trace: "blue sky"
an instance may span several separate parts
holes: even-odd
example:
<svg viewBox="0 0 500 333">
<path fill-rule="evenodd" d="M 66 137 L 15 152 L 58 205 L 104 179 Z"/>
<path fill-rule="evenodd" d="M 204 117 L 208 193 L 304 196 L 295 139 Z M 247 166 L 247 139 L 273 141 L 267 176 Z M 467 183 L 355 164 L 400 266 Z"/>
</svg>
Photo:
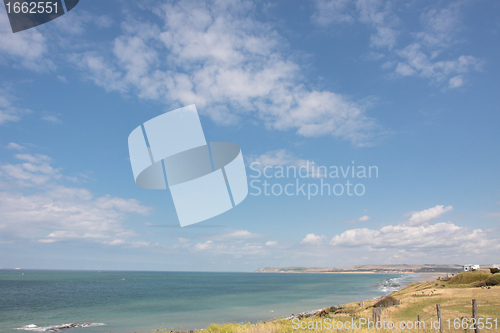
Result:
<svg viewBox="0 0 500 333">
<path fill-rule="evenodd" d="M 496 263 L 500 249 L 499 137 L 499 3 L 492 1 L 386 1 L 378 0 L 254 1 L 141 1 L 83 1 L 71 12 L 47 24 L 12 35 L 4 7 L 0 13 L 0 268 L 250 271 L 265 266 L 346 266 L 356 264 L 437 263 Z M 207 140 L 238 143 L 246 160 L 248 176 L 257 174 L 249 165 L 265 168 L 312 166 L 377 166 L 379 175 L 370 179 L 330 178 L 308 169 L 310 177 L 298 181 L 309 184 L 363 183 L 364 195 L 314 196 L 254 195 L 254 188 L 241 204 L 226 213 L 187 228 L 180 228 L 170 192 L 140 189 L 134 182 L 128 154 L 127 137 L 134 128 L 157 115 L 192 103 L 196 104 Z M 283 187 L 298 180 L 270 178 L 267 182 Z"/>
</svg>

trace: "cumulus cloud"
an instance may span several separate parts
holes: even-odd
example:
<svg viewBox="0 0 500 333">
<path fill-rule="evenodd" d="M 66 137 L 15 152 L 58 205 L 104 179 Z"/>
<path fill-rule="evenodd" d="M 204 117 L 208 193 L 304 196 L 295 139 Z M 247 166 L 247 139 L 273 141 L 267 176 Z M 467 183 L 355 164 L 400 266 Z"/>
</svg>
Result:
<svg viewBox="0 0 500 333">
<path fill-rule="evenodd" d="M 15 68 L 19 68 L 26 69 L 41 73 L 54 71 L 61 60 L 65 62 L 71 50 L 86 48 L 90 45 L 87 41 L 82 42 L 81 36 L 93 28 L 97 29 L 101 29 L 109 27 L 114 23 L 110 17 L 102 15 L 94 15 L 80 8 L 58 18 L 45 25 L 40 26 L 16 33 L 11 33 L 11 29 L 7 14 L 5 10 L 5 6 L 0 6 L 0 31 L 5 32 L 0 35 L 0 63 L 11 65 Z M 63 82 L 67 83 L 66 77 L 60 75 L 56 77 Z M 47 34 L 47 29 L 52 30 Z M 55 29 L 58 33 L 52 33 Z M 90 47 L 95 48 L 95 44 Z"/>
<path fill-rule="evenodd" d="M 27 148 L 23 146 L 13 142 L 11 142 L 5 147 L 8 149 L 21 151 L 26 149 Z"/>
<path fill-rule="evenodd" d="M 205 252 L 211 255 L 228 255 L 237 258 L 244 256 L 252 256 L 256 255 L 261 256 L 267 253 L 265 249 L 266 246 L 270 248 L 278 244 L 275 242 L 267 243 L 257 240 L 263 237 L 262 235 L 241 229 L 226 229 L 222 231 L 206 237 L 210 239 L 198 243 L 191 249 L 187 242 L 183 242 L 179 241 L 178 247 L 188 248 L 196 252 Z"/>
<path fill-rule="evenodd" d="M 68 81 L 66 77 L 61 75 L 59 75 L 58 74 L 57 79 L 63 83 L 68 83 Z"/>
<path fill-rule="evenodd" d="M 335 246 L 358 247 L 366 247 L 377 250 L 391 248 L 409 251 L 429 252 L 435 249 L 447 250 L 448 253 L 459 252 L 465 252 L 480 253 L 486 250 L 491 251 L 496 249 L 500 249 L 500 245 L 497 240 L 491 238 L 489 230 L 476 229 L 472 230 L 466 227 L 461 227 L 449 222 L 445 223 L 443 222 L 430 225 L 426 225 L 414 226 L 402 224 L 392 225 L 385 226 L 378 230 L 363 228 L 348 230 L 339 235 L 334 236 L 330 243 Z"/>
<path fill-rule="evenodd" d="M 390 1 L 370 0 L 357 0 L 356 5 L 359 12 L 359 17 L 360 21 L 373 27 L 377 32 L 371 35 L 370 40 L 371 45 L 379 48 L 382 47 L 387 47 L 388 49 L 392 49 L 396 43 L 398 32 L 395 28 L 399 22 L 399 18 L 393 14 L 392 8 L 392 4 Z"/>
<path fill-rule="evenodd" d="M 300 244 L 307 245 L 319 245 L 323 244 L 326 240 L 327 239 L 326 236 L 322 235 L 323 236 L 318 236 L 312 233 L 311 234 L 307 234 L 305 238 L 300 242 Z"/>
<path fill-rule="evenodd" d="M 50 243 L 58 241 L 81 240 L 97 242 L 112 245 L 124 244 L 137 247 L 146 246 L 144 242 L 132 239 L 135 234 L 132 230 L 127 229 L 122 225 L 129 214 L 137 214 L 145 216 L 151 212 L 151 208 L 143 205 L 135 199 L 126 199 L 108 195 L 97 197 L 87 189 L 67 187 L 59 182 L 64 179 L 60 168 L 52 167 L 53 161 L 48 155 L 20 153 L 14 157 L 22 162 L 18 164 L 0 164 L 0 188 L 4 189 L 0 194 L 0 238 L 11 240 L 29 239 L 45 243 Z M 18 149 L 17 144 L 11 144 L 11 148 Z"/>
<path fill-rule="evenodd" d="M 62 123 L 61 119 L 55 115 L 49 114 L 44 114 L 41 119 L 48 122 L 55 124 L 57 124 Z"/>
<path fill-rule="evenodd" d="M 94 15 L 80 8 L 76 11 L 72 11 L 70 15 L 65 15 L 60 17 L 53 22 L 54 26 L 60 31 L 66 34 L 73 35 L 82 35 L 90 26 L 94 25 L 100 28 L 108 28 L 113 24 L 113 20 L 109 16 L 103 15 Z"/>
<path fill-rule="evenodd" d="M 430 47 L 441 48 L 450 44 L 458 31 L 460 23 L 460 10 L 463 2 L 459 1 L 449 3 L 446 7 L 439 8 L 437 7 L 432 7 L 422 13 L 420 18 L 424 31 L 415 34 L 417 38 Z"/>
<path fill-rule="evenodd" d="M 0 229 L 4 235 L 14 235 L 14 237 L 33 237 L 38 238 L 40 242 L 51 242 L 75 239 L 79 239 L 109 243 L 119 241 L 123 242 L 134 235 L 133 231 L 125 229 L 122 225 L 125 213 L 134 213 L 145 215 L 149 213 L 150 208 L 140 205 L 136 200 L 108 197 L 94 198 L 90 192 L 84 189 L 75 189 L 63 187 L 57 187 L 51 190 L 38 194 L 25 194 L 9 192 L 0 192 Z M 118 200 L 122 204 L 117 204 Z"/>
<path fill-rule="evenodd" d="M 450 78 L 448 86 L 450 87 L 448 88 L 457 88 L 463 85 L 464 82 L 463 79 L 461 75 L 457 75 L 457 76 Z"/>
<path fill-rule="evenodd" d="M 484 258 L 480 260 L 490 261 L 494 256 L 494 252 L 500 250 L 500 237 L 497 230 L 474 229 L 448 222 L 429 223 L 433 220 L 452 210 L 452 206 L 439 205 L 422 211 L 405 214 L 410 216 L 409 220 L 394 224 L 389 224 L 378 229 L 364 228 L 355 228 L 346 230 L 334 236 L 330 241 L 330 245 L 352 255 L 361 254 L 379 262 L 407 263 L 412 262 L 416 263 L 431 259 L 437 262 L 458 262 L 465 258 Z"/>
<path fill-rule="evenodd" d="M 173 249 L 182 248 L 183 250 L 198 254 L 213 256 L 226 256 L 234 258 L 238 258 L 260 257 L 267 256 L 277 251 L 281 251 L 282 247 L 277 241 L 268 241 L 262 240 L 263 236 L 247 230 L 239 229 L 226 229 L 215 233 L 203 235 L 201 240 L 195 242 L 189 239 L 183 238 L 179 238 L 178 242 L 172 247 Z"/>
<path fill-rule="evenodd" d="M 321 26 L 327 26 L 333 23 L 351 23 L 355 20 L 349 9 L 350 0 L 316 0 L 315 3 L 315 11 L 311 18 L 317 24 Z"/>
<path fill-rule="evenodd" d="M 17 164 L 4 164 L 0 165 L 0 175 L 4 180 L 21 187 L 28 187 L 39 186 L 48 183 L 49 181 L 61 178 L 60 170 L 52 167 L 50 164 L 51 162 L 51 158 L 45 155 L 36 154 L 36 155 L 26 153 L 24 154 L 16 154 L 14 157 L 25 162 Z"/>
<path fill-rule="evenodd" d="M 196 104 L 200 111 L 219 123 L 236 123 L 242 115 L 264 124 L 268 129 L 283 130 L 292 130 L 305 137 L 328 135 L 351 141 L 355 145 L 364 145 L 369 142 L 375 127 L 374 121 L 365 115 L 365 105 L 334 92 L 311 89 L 302 83 L 300 66 L 282 50 L 287 47 L 282 37 L 268 24 L 259 21 L 255 18 L 253 3 L 244 1 L 206 3 L 202 1 L 188 1 L 174 4 L 160 4 L 154 10 L 161 22 L 130 20 L 122 24 L 124 34 L 115 39 L 110 54 L 86 53 L 74 56 L 74 61 L 78 63 L 92 81 L 110 91 L 118 91 L 124 93 L 136 93 L 140 98 L 162 101 L 170 105 Z"/>
<path fill-rule="evenodd" d="M 255 157 L 248 157 L 248 163 L 250 164 L 256 162 L 259 166 L 264 167 L 268 166 L 289 165 L 305 165 L 306 160 L 300 159 L 296 157 L 293 153 L 285 149 L 278 149 L 280 150 L 270 151 L 265 153 L 259 156 Z"/>
<path fill-rule="evenodd" d="M 245 230 L 239 229 L 241 230 L 239 230 L 228 229 L 216 236 L 216 238 L 221 239 L 244 239 L 257 238 L 262 237 L 261 235 Z"/>
<path fill-rule="evenodd" d="M 367 25 L 376 31 L 370 36 L 370 46 L 379 49 L 377 53 L 378 57 L 369 56 L 365 57 L 370 60 L 384 59 L 383 69 L 392 69 L 397 76 L 401 77 L 416 76 L 428 79 L 432 84 L 442 85 L 448 83 L 448 88 L 456 88 L 462 85 L 464 81 L 463 74 L 481 70 L 483 62 L 479 59 L 470 55 L 462 55 L 455 58 L 447 58 L 441 55 L 445 49 L 456 45 L 457 36 L 461 26 L 460 13 L 466 2 L 460 1 L 451 2 L 445 5 L 438 3 L 424 7 L 417 3 L 412 4 L 412 10 L 416 12 L 420 11 L 420 30 L 409 33 L 410 43 L 402 47 L 398 45 L 398 36 L 404 33 L 402 21 L 397 14 L 399 8 L 397 3 L 389 0 L 360 0 L 349 2 L 334 0 L 316 0 L 316 13 L 311 17 L 317 24 L 324 25 L 338 24 L 355 21 Z M 324 17 L 329 12 L 333 13 L 330 20 Z M 355 8 L 351 8 L 350 3 L 355 4 Z"/>
<path fill-rule="evenodd" d="M 478 59 L 472 56 L 461 56 L 454 60 L 450 60 L 432 61 L 428 55 L 423 52 L 421 43 L 414 43 L 401 50 L 397 50 L 397 54 L 406 62 L 399 62 L 396 68 L 396 73 L 405 76 L 417 75 L 422 77 L 431 79 L 439 82 L 444 80 L 451 75 L 467 73 L 473 71 L 479 71 L 482 67 L 482 62 Z M 452 79 L 452 82 L 459 83 L 460 78 Z"/>
<path fill-rule="evenodd" d="M 246 257 L 253 256 L 263 256 L 268 254 L 268 249 L 263 248 L 265 247 L 262 243 L 243 241 L 245 240 L 222 241 L 218 241 L 214 240 L 207 240 L 204 242 L 200 242 L 195 245 L 194 250 L 196 252 L 204 252 L 212 256 L 215 255 L 223 255 L 230 256 L 236 258 Z M 269 248 L 272 246 L 266 246 Z"/>
<path fill-rule="evenodd" d="M 307 169 L 307 171 L 311 177 L 316 177 L 318 178 L 325 177 L 324 170 L 320 169 L 317 164 L 313 161 L 302 159 L 298 157 L 294 154 L 288 150 L 284 149 L 280 149 L 278 150 L 270 151 L 265 153 L 258 156 L 249 156 L 246 158 L 247 164 L 256 169 L 262 170 L 266 168 L 266 167 L 291 166 L 298 168 L 302 167 Z"/>
<path fill-rule="evenodd" d="M 409 225 L 413 226 L 422 224 L 430 221 L 439 217 L 443 214 L 452 210 L 453 210 L 453 206 L 435 205 L 437 206 L 422 211 L 409 213 L 411 215 L 409 221 Z"/>
<path fill-rule="evenodd" d="M 8 122 L 15 122 L 20 120 L 22 115 L 30 113 L 31 111 L 27 109 L 20 108 L 14 105 L 12 101 L 14 99 L 12 95 L 8 94 L 5 90 L 0 89 L 0 125 L 4 124 Z M 0 41 L 0 48 L 1 46 L 1 39 Z M 0 38 L 2 35 L 0 33 Z"/>
<path fill-rule="evenodd" d="M 278 242 L 276 241 L 267 241 L 265 244 L 265 246 L 273 247 L 278 245 Z"/>
<path fill-rule="evenodd" d="M 313 22 L 323 27 L 334 24 L 351 23 L 358 21 L 369 26 L 373 31 L 370 37 L 370 45 L 377 48 L 385 48 L 392 49 L 396 43 L 397 37 L 399 33 L 396 28 L 399 24 L 399 18 L 393 13 L 391 1 L 371 0 L 358 0 L 354 1 L 346 0 L 315 0 L 315 11 L 311 18 Z"/>
<path fill-rule="evenodd" d="M 358 219 L 359 223 L 360 222 L 368 221 L 370 218 L 369 216 L 365 215 L 359 218 Z"/>
<path fill-rule="evenodd" d="M 207 242 L 199 243 L 198 242 L 195 246 L 195 250 L 198 251 L 204 251 L 212 248 L 213 246 L 213 241 L 209 240 L 205 241 Z"/>
<path fill-rule="evenodd" d="M 24 31 L 13 34 L 10 25 L 7 14 L 4 6 L 0 6 L 0 31 L 6 31 L 10 33 L 0 33 L 0 59 L 5 58 L 15 62 L 16 66 L 19 65 L 25 68 L 39 72 L 45 72 L 54 69 L 55 67 L 52 61 L 46 58 L 47 50 L 47 39 L 35 28 L 33 28 L 28 31 Z"/>
<path fill-rule="evenodd" d="M 305 167 L 309 167 L 311 172 L 313 172 L 313 167 L 317 167 L 317 164 L 313 161 L 311 161 L 297 157 L 295 154 L 286 149 L 278 149 L 280 150 L 269 151 L 265 153 L 258 156 L 251 156 L 247 157 L 247 163 L 255 168 L 262 169 L 266 167 L 286 166 Z"/>
</svg>

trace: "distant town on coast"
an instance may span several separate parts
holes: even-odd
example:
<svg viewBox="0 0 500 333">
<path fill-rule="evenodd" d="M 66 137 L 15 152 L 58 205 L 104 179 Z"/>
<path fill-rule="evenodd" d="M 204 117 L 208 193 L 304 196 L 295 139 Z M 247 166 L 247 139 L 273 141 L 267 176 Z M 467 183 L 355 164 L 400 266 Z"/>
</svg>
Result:
<svg viewBox="0 0 500 333">
<path fill-rule="evenodd" d="M 409 265 L 402 264 L 398 265 L 359 265 L 344 267 L 289 267 L 279 268 L 273 267 L 260 268 L 254 271 L 256 272 L 261 273 L 457 273 L 463 271 L 496 268 L 500 268 L 499 264 L 479 265 Z"/>
</svg>

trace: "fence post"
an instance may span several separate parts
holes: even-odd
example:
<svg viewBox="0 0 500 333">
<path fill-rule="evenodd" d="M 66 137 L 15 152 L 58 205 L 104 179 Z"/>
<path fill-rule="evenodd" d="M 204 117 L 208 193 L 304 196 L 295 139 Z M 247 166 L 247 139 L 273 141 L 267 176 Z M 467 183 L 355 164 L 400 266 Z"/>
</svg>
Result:
<svg viewBox="0 0 500 333">
<path fill-rule="evenodd" d="M 439 329 L 441 333 L 443 332 L 442 322 L 441 313 L 441 309 L 440 304 L 436 304 L 437 314 L 439 326 Z"/>
<path fill-rule="evenodd" d="M 382 309 L 381 307 L 374 307 L 372 312 L 373 320 L 375 324 L 380 321 L 381 321 L 381 317 Z"/>
<path fill-rule="evenodd" d="M 474 319 L 475 325 L 474 323 L 475 329 L 475 333 L 479 333 L 480 331 L 478 325 L 478 316 L 477 307 L 477 303 L 476 299 L 472 299 L 472 316 Z"/>
</svg>

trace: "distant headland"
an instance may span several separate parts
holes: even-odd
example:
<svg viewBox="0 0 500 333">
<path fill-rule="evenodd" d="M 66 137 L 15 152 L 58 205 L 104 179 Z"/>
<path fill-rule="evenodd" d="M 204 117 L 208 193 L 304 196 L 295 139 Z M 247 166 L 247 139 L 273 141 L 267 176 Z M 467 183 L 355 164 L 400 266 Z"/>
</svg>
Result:
<svg viewBox="0 0 500 333">
<path fill-rule="evenodd" d="M 409 265 L 401 264 L 399 265 L 359 265 L 344 267 L 286 267 L 282 268 L 272 267 L 260 268 L 254 271 L 260 273 L 399 273 L 457 273 L 463 270 L 462 266 L 456 265 Z"/>
</svg>

